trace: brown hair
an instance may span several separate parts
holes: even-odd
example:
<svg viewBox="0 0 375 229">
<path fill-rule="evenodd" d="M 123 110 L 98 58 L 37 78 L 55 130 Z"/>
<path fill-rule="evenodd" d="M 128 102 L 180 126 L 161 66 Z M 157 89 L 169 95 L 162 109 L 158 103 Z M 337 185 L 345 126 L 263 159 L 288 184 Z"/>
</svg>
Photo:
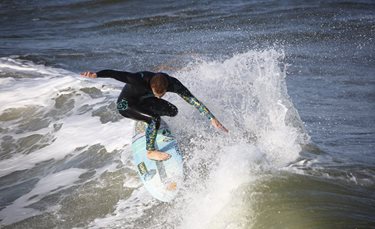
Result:
<svg viewBox="0 0 375 229">
<path fill-rule="evenodd" d="M 150 85 L 153 90 L 157 93 L 162 93 L 167 91 L 168 85 L 168 80 L 166 75 L 161 73 L 158 73 L 152 77 L 150 81 Z"/>
</svg>

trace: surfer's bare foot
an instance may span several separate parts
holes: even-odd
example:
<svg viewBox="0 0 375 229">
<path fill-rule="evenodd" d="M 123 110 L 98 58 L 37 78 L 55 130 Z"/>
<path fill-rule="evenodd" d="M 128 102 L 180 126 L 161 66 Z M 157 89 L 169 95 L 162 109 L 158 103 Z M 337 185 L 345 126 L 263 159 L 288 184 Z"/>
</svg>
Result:
<svg viewBox="0 0 375 229">
<path fill-rule="evenodd" d="M 166 186 L 166 189 L 169 191 L 175 191 L 177 187 L 177 183 L 176 182 L 172 182 L 170 183 Z"/>
<path fill-rule="evenodd" d="M 160 151 L 155 150 L 153 151 L 148 151 L 147 154 L 147 158 L 151 160 L 162 161 L 167 160 L 172 156 L 168 154 Z"/>
</svg>

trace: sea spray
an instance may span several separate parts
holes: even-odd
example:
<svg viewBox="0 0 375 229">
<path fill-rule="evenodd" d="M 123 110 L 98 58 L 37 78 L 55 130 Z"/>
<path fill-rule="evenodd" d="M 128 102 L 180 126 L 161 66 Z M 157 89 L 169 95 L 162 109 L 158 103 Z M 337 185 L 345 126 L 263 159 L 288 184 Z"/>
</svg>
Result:
<svg viewBox="0 0 375 229">
<path fill-rule="evenodd" d="M 216 116 L 229 130 L 229 134 L 220 133 L 213 129 L 209 129 L 209 123 L 181 101 L 179 105 L 183 123 L 192 123 L 181 128 L 181 124 L 178 118 L 169 120 L 177 132 L 177 136 L 190 136 L 194 132 L 198 137 L 193 136 L 181 146 L 185 149 L 187 161 L 186 187 L 171 214 L 176 216 L 182 228 L 208 228 L 220 225 L 237 225 L 239 229 L 248 224 L 253 215 L 247 213 L 252 209 L 240 209 L 247 206 L 239 205 L 227 211 L 227 206 L 239 201 L 244 196 L 239 194 L 241 186 L 246 185 L 250 187 L 266 175 L 285 166 L 297 158 L 301 149 L 301 145 L 307 143 L 309 138 L 305 131 L 302 123 L 288 95 L 285 80 L 286 75 L 283 52 L 275 50 L 265 50 L 263 51 L 251 51 L 236 55 L 223 61 L 198 61 L 176 73 L 177 77 L 186 84 L 193 94 L 203 101 Z M 233 214 L 241 216 L 241 211 L 246 211 L 247 218 L 239 218 L 237 223 L 233 224 L 236 218 Z"/>
</svg>

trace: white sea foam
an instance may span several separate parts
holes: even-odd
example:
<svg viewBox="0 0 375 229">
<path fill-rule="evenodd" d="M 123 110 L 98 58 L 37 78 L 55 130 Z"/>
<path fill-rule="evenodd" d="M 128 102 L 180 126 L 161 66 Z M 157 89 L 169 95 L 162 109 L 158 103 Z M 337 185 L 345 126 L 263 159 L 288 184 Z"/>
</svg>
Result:
<svg viewBox="0 0 375 229">
<path fill-rule="evenodd" d="M 130 144 L 133 122 L 129 120 L 123 119 L 116 123 L 112 122 L 102 124 L 98 117 L 93 117 L 88 113 L 81 115 L 76 114 L 78 108 L 84 105 L 88 105 L 103 104 L 105 97 L 93 99 L 86 95 L 78 95 L 79 89 L 86 87 L 101 87 L 100 82 L 96 82 L 80 78 L 74 73 L 63 70 L 33 64 L 29 62 L 22 62 L 6 58 L 0 58 L 0 69 L 3 68 L 16 70 L 18 75 L 25 71 L 34 71 L 39 74 L 51 77 L 39 78 L 28 78 L 11 82 L 8 82 L 8 87 L 2 89 L 0 95 L 1 99 L 0 101 L 1 113 L 9 108 L 19 108 L 31 106 L 38 106 L 45 113 L 54 107 L 56 96 L 71 93 L 77 94 L 74 98 L 75 106 L 71 114 L 61 118 L 58 122 L 62 124 L 61 130 L 54 134 L 54 141 L 47 146 L 31 154 L 18 154 L 16 151 L 11 158 L 0 161 L 0 176 L 4 176 L 18 170 L 30 169 L 36 164 L 40 162 L 52 159 L 58 160 L 73 152 L 75 148 L 89 145 L 100 144 L 105 146 L 108 152 L 116 149 L 120 149 L 126 144 Z M 47 127 L 34 132 L 36 134 L 45 134 L 51 131 L 54 121 Z M 32 133 L 30 131 L 25 133 L 19 133 L 12 136 L 16 139 Z M 119 90 L 108 91 L 116 96 Z M 7 123 L 5 129 L 14 126 L 12 123 Z"/>
<path fill-rule="evenodd" d="M 64 119 L 64 124 L 60 131 L 55 136 L 56 140 L 49 145 L 31 154 L 23 155 L 25 154 L 17 154 L 8 159 L 0 161 L 0 176 L 4 176 L 13 172 L 16 171 L 33 168 L 35 164 L 52 159 L 59 160 L 72 153 L 78 147 L 99 144 L 104 145 L 109 152 L 117 149 L 121 149 L 126 144 L 131 143 L 132 123 L 128 120 L 124 119 L 116 123 L 109 123 L 103 126 L 98 119 L 90 116 L 85 116 L 83 117 L 72 117 Z"/>
<path fill-rule="evenodd" d="M 189 201 L 183 210 L 183 220 L 179 228 L 211 228 L 214 224 L 217 225 L 224 221 L 224 225 L 228 224 L 236 220 L 232 218 L 226 217 L 227 207 L 234 199 L 238 188 L 243 184 L 255 181 L 257 178 L 255 172 L 259 172 L 261 166 L 265 159 L 265 155 L 260 152 L 255 146 L 248 144 L 238 144 L 240 145 L 228 146 L 222 148 L 226 155 L 220 155 L 218 164 L 210 174 L 209 178 L 205 186 L 205 188 L 201 187 L 197 190 L 187 192 L 184 197 L 189 200 Z M 241 211 L 241 209 L 237 209 L 237 211 Z M 218 227 L 222 228 L 226 227 Z"/>
<path fill-rule="evenodd" d="M 57 173 L 51 174 L 42 178 L 29 193 L 26 194 L 17 199 L 10 205 L 0 211 L 0 217 L 2 220 L 2 224 L 7 225 L 12 223 L 17 222 L 30 217 L 43 213 L 29 206 L 41 200 L 42 198 L 70 187 L 78 180 L 80 175 L 87 170 L 81 169 L 73 168 L 71 169 L 65 170 Z"/>
<path fill-rule="evenodd" d="M 298 157 L 301 150 L 301 144 L 308 142 L 308 137 L 304 131 L 302 123 L 286 92 L 285 73 L 283 63 L 284 53 L 273 50 L 260 51 L 262 52 L 252 51 L 237 55 L 222 62 L 215 61 L 195 63 L 178 73 L 179 77 L 186 83 L 195 95 L 203 100 L 218 118 L 230 131 L 229 135 L 222 134 L 218 135 L 206 134 L 204 138 L 195 142 L 195 147 L 189 149 L 190 158 L 187 165 L 192 171 L 188 180 L 186 190 L 173 211 L 177 219 L 181 219 L 180 228 L 215 228 L 219 225 L 223 228 L 247 223 L 242 221 L 250 219 L 235 219 L 233 212 L 251 211 L 251 209 L 241 209 L 239 205 L 236 209 L 229 211 L 227 206 L 241 198 L 233 194 L 244 184 L 250 184 L 261 177 L 260 174 L 270 170 L 280 169 Z M 193 127 L 186 126 L 184 132 L 203 130 L 197 126 L 203 126 L 204 118 L 201 123 L 194 123 Z M 202 166 L 210 167 L 205 179 L 202 180 L 202 174 L 198 172 Z M 179 126 L 178 121 L 172 120 L 173 125 Z M 185 112 L 196 116 L 186 108 Z"/>
<path fill-rule="evenodd" d="M 53 95 L 55 95 L 60 91 L 58 90 L 64 88 L 68 85 L 77 85 L 77 80 L 72 77 L 66 77 L 68 76 L 53 80 L 51 79 L 39 78 L 25 79 L 21 81 L 14 82 L 14 86 L 5 88 L 2 88 L 1 95 L 0 105 L 2 109 L 14 108 L 31 105 L 36 105 L 43 106 L 51 104 L 52 102 Z"/>
<path fill-rule="evenodd" d="M 75 148 L 87 145 L 101 144 L 105 146 L 108 152 L 117 149 L 121 149 L 125 144 L 129 144 L 131 140 L 132 126 L 132 121 L 123 119 L 116 123 L 110 122 L 106 124 L 102 124 L 98 117 L 93 117 L 88 114 L 83 115 L 73 115 L 58 121 L 63 124 L 59 132 L 55 133 L 55 141 L 46 147 L 31 154 L 16 154 L 12 157 L 8 159 L 0 161 L 0 177 L 15 171 L 32 168 L 37 163 L 48 160 L 52 158 L 58 160 L 73 152 Z M 13 96 L 12 100 L 15 100 L 5 106 L 12 107 L 16 107 L 24 105 L 40 105 L 47 106 L 52 95 L 50 91 L 51 83 L 38 86 L 31 91 L 23 91 L 24 95 L 19 92 L 17 96 Z M 67 83 L 70 87 L 74 85 L 75 81 L 71 79 L 70 80 L 62 79 L 56 79 L 57 83 L 52 85 L 61 85 Z M 84 103 L 88 104 L 93 101 L 80 101 Z M 36 95 L 41 91 L 41 95 Z"/>
<path fill-rule="evenodd" d="M 28 113 L 24 113 L 20 118 L 3 122 L 1 126 L 6 132 L 1 133 L 3 137 L 18 139 L 35 134 L 39 134 L 51 138 L 47 145 L 29 154 L 25 154 L 16 151 L 12 152 L 11 157 L 4 159 L 0 161 L 0 177 L 11 176 L 13 172 L 31 169 L 43 162 L 52 160 L 57 161 L 62 160 L 68 156 L 78 156 L 82 151 L 77 148 L 101 144 L 109 152 L 116 152 L 122 149 L 131 142 L 133 127 L 133 120 L 121 119 L 115 122 L 102 123 L 99 116 L 93 116 L 91 111 L 114 102 L 121 88 L 113 81 L 113 87 L 109 86 L 103 87 L 103 82 L 109 82 L 109 80 L 88 80 L 80 78 L 74 73 L 59 69 L 36 65 L 29 62 L 1 58 L 0 63 L 0 69 L 10 75 L 18 74 L 20 78 L 2 78 L 2 89 L 0 93 L 0 113 L 6 113 L 9 108 L 15 109 L 31 107 L 37 107 L 38 111 L 35 117 L 27 117 Z M 87 169 L 66 169 L 49 175 L 39 174 L 42 178 L 30 192 L 20 197 L 1 211 L 0 216 L 3 226 L 37 215 L 44 213 L 28 206 L 38 202 L 43 198 L 70 187 Z M 24 131 L 21 124 L 33 118 L 40 118 L 52 120 L 48 126 L 40 129 Z M 64 95 L 74 101 L 74 106 L 69 112 L 59 113 L 54 112 L 58 97 Z M 118 168 L 118 162 L 107 164 L 100 168 L 92 168 L 96 172 L 90 180 L 99 179 L 100 175 L 106 172 L 115 172 Z M 84 88 L 99 88 L 104 95 L 93 98 L 80 90 Z M 32 73 L 38 77 L 21 78 L 25 72 Z M 86 106 L 93 107 L 89 112 L 81 112 L 80 108 Z M 49 206 L 49 210 L 58 211 L 58 207 L 54 203 Z M 138 186 L 133 180 L 129 186 Z M 123 152 L 124 157 L 128 157 L 129 153 Z M 60 126 L 56 131 L 55 124 Z M 66 102 L 60 104 L 64 106 Z"/>
<path fill-rule="evenodd" d="M 0 73 L 6 72 L 12 71 L 10 72 L 16 73 L 14 72 L 25 73 L 30 72 L 37 73 L 44 78 L 53 77 L 59 75 L 64 75 L 71 74 L 71 72 L 61 69 L 46 66 L 41 64 L 39 65 L 34 63 L 30 61 L 22 60 L 14 58 L 6 57 L 1 57 L 0 60 Z"/>
<path fill-rule="evenodd" d="M 132 193 L 132 196 L 125 200 L 120 200 L 117 204 L 116 208 L 113 213 L 108 215 L 103 218 L 98 218 L 91 222 L 88 227 L 93 229 L 98 228 L 139 228 L 139 225 L 134 225 L 135 221 L 141 219 L 141 217 L 145 217 L 145 211 L 152 208 L 158 202 L 150 196 L 143 186 Z"/>
</svg>

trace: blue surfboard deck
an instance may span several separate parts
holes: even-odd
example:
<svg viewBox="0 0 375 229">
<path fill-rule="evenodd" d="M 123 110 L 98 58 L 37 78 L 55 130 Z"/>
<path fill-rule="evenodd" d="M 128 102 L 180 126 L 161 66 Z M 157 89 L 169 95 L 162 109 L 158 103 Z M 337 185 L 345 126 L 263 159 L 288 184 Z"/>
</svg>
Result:
<svg viewBox="0 0 375 229">
<path fill-rule="evenodd" d="M 182 186 L 183 178 L 183 158 L 175 138 L 172 134 L 167 125 L 162 119 L 161 124 L 157 134 L 156 143 L 156 148 L 171 155 L 171 158 L 165 161 L 155 161 L 147 158 L 146 143 L 145 132 L 147 127 L 147 123 L 139 121 L 135 122 L 134 134 L 132 140 L 132 146 L 133 158 L 139 175 L 145 187 L 152 196 L 161 201 L 166 202 L 173 200 L 176 196 L 180 187 Z"/>
</svg>

